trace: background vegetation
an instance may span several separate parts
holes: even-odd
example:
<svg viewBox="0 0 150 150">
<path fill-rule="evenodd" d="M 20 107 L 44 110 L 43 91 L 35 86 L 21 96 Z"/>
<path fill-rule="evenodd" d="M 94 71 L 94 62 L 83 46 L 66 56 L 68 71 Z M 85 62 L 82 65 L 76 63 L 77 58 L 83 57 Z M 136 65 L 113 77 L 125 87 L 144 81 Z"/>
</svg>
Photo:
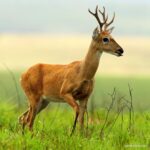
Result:
<svg viewBox="0 0 150 150">
<path fill-rule="evenodd" d="M 27 102 L 19 84 L 19 80 L 20 72 L 14 72 L 12 75 L 9 69 L 0 73 L 0 136 L 0 149 L 69 149 L 98 149 L 128 149 L 132 148 L 136 149 L 141 148 L 147 149 L 150 145 L 150 129 L 149 96 L 148 91 L 150 84 L 150 78 L 140 77 L 122 77 L 96 76 L 96 84 L 93 95 L 91 97 L 88 104 L 88 116 L 85 117 L 85 129 L 83 133 L 80 133 L 78 125 L 73 137 L 70 137 L 74 117 L 74 113 L 70 107 L 66 104 L 51 103 L 36 119 L 33 134 L 26 129 L 23 135 L 22 130 L 18 123 L 18 118 L 22 112 L 24 112 L 27 108 Z M 126 102 L 131 100 L 131 97 L 128 85 L 130 83 L 133 99 L 133 112 L 127 107 L 122 107 Z M 125 102 L 118 103 L 123 98 Z M 112 104 L 113 97 L 115 102 Z M 115 90 L 115 96 L 114 93 L 114 88 Z"/>
<path fill-rule="evenodd" d="M 150 43 L 150 1 L 146 0 L 126 0 L 122 1 L 116 0 L 88 0 L 84 1 L 78 0 L 74 1 L 62 0 L 12 0 L 0 0 L 0 149 L 9 150 L 19 149 L 30 150 L 38 150 L 55 149 L 59 150 L 82 149 L 90 150 L 127 149 L 150 149 L 150 89 Z M 88 8 L 94 10 L 97 3 L 101 9 L 104 5 L 110 19 L 115 11 L 116 16 L 114 23 L 115 29 L 112 34 L 115 39 L 123 48 L 125 52 L 123 57 L 118 58 L 111 55 L 103 54 L 97 73 L 94 92 L 89 101 L 88 106 L 88 116 L 86 115 L 84 132 L 80 134 L 78 126 L 72 138 L 70 137 L 74 116 L 72 109 L 66 104 L 51 103 L 44 111 L 40 113 L 36 119 L 33 134 L 26 129 L 23 135 L 22 130 L 18 123 L 18 116 L 27 109 L 27 102 L 19 83 L 19 79 L 22 72 L 32 65 L 40 62 L 45 63 L 61 63 L 61 64 L 83 59 L 88 49 L 91 39 L 92 33 L 97 24 L 94 18 L 88 12 Z"/>
</svg>

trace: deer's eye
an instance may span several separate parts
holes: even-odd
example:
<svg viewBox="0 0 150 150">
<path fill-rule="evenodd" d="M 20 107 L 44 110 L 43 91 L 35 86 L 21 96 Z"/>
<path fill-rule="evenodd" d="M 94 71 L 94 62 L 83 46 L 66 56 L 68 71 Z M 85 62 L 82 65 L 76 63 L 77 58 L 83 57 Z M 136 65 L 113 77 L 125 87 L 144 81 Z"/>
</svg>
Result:
<svg viewBox="0 0 150 150">
<path fill-rule="evenodd" d="M 102 39 L 104 44 L 110 43 L 109 42 L 109 38 L 106 37 Z"/>
</svg>

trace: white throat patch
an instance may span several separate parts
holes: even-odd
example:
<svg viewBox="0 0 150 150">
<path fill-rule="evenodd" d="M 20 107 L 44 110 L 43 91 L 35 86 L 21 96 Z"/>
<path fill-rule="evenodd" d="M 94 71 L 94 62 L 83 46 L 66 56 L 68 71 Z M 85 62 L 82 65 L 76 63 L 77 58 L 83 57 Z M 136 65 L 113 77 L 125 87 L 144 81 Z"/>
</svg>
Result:
<svg viewBox="0 0 150 150">
<path fill-rule="evenodd" d="M 96 53 L 97 58 L 100 58 L 102 54 L 102 52 L 98 51 Z"/>
</svg>

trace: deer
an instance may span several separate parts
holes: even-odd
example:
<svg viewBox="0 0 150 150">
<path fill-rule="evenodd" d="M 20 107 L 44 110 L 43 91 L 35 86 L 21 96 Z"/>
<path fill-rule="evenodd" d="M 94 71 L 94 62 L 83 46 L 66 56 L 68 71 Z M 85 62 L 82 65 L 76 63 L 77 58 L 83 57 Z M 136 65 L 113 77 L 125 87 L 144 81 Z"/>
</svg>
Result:
<svg viewBox="0 0 150 150">
<path fill-rule="evenodd" d="M 21 79 L 21 86 L 28 100 L 29 108 L 19 117 L 19 121 L 23 128 L 23 130 L 26 125 L 32 132 L 34 122 L 36 115 L 40 113 L 43 109 L 47 107 L 50 102 L 57 102 L 59 103 L 64 102 L 68 104 L 72 107 L 75 112 L 75 116 L 72 128 L 71 134 L 73 133 L 76 127 L 76 123 L 78 122 L 82 131 L 84 127 L 84 115 L 87 110 L 87 106 L 88 100 L 93 90 L 94 86 L 94 78 L 99 65 L 100 59 L 103 53 L 104 52 L 112 54 L 116 56 L 122 56 L 123 52 L 124 52 L 122 48 L 114 39 L 111 35 L 112 31 L 115 27 L 107 28 L 114 22 L 115 16 L 115 12 L 112 19 L 108 22 L 108 16 L 105 11 L 105 6 L 102 12 L 96 5 L 95 12 L 92 12 L 89 8 L 88 10 L 90 14 L 95 17 L 99 25 L 94 29 L 91 42 L 87 53 L 83 59 L 79 61 L 74 61 L 68 64 L 47 64 L 39 63 L 32 66 L 24 73 L 22 74 Z M 101 15 L 101 20 L 99 16 L 99 15 Z"/>
</svg>

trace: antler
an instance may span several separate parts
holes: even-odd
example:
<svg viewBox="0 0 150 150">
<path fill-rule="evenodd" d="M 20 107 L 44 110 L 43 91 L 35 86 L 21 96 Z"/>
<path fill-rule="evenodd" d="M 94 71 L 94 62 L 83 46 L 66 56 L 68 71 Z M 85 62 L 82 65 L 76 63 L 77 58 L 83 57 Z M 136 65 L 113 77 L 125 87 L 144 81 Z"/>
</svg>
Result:
<svg viewBox="0 0 150 150">
<path fill-rule="evenodd" d="M 96 6 L 95 13 L 91 12 L 90 9 L 88 9 L 89 13 L 90 13 L 95 17 L 98 22 L 100 26 L 100 30 L 102 31 L 103 25 L 107 22 L 108 16 L 106 19 L 105 16 L 105 8 L 103 7 L 104 8 L 104 12 L 103 13 L 99 12 L 102 14 L 103 18 L 103 21 L 105 22 L 101 22 L 99 17 L 98 14 L 98 6 Z M 99 11 L 100 11 L 100 10 L 99 9 Z"/>
<path fill-rule="evenodd" d="M 105 28 L 106 31 L 108 27 L 108 26 L 112 24 L 115 18 L 115 12 L 112 19 L 108 24 L 107 21 L 104 28 Z"/>
<path fill-rule="evenodd" d="M 95 13 L 91 12 L 90 9 L 88 9 L 89 13 L 93 15 L 96 19 L 98 22 L 100 26 L 100 31 L 103 31 L 103 27 L 104 25 L 104 30 L 107 30 L 108 26 L 113 23 L 115 16 L 115 12 L 113 18 L 112 19 L 108 24 L 107 22 L 108 18 L 108 14 L 106 17 L 105 8 L 104 6 L 103 8 L 103 12 L 97 8 L 99 7 L 97 6 L 96 5 Z M 102 23 L 98 15 L 98 10 L 99 12 L 102 16 L 103 17 L 103 21 Z"/>
</svg>

